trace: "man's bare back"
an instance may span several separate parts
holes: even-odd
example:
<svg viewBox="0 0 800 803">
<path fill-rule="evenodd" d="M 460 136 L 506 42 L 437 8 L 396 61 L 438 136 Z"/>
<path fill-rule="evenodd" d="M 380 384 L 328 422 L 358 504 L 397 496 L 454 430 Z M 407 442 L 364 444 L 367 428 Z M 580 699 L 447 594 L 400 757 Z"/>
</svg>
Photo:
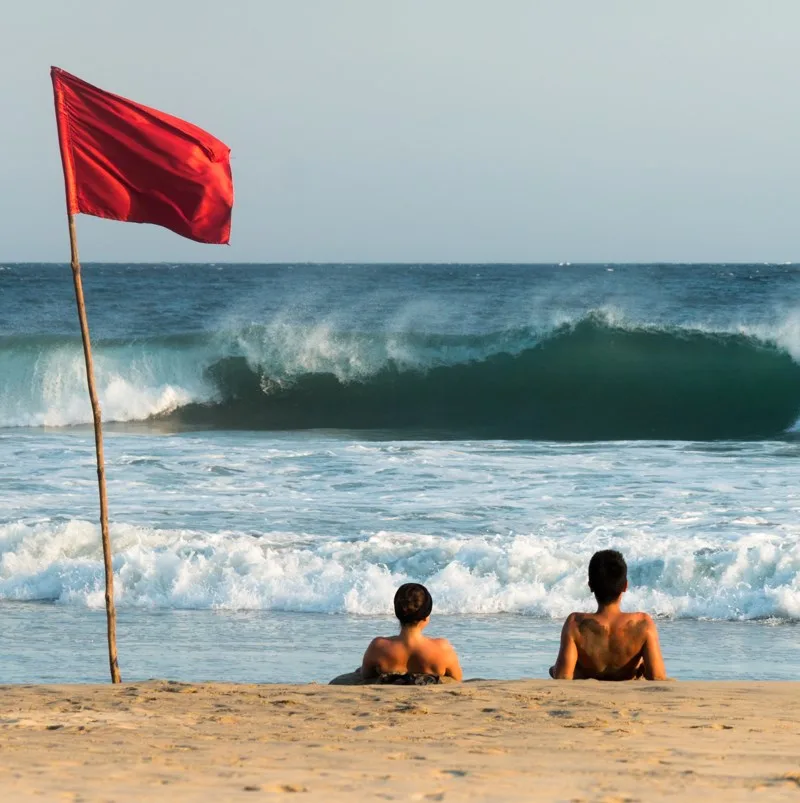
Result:
<svg viewBox="0 0 800 803">
<path fill-rule="evenodd" d="M 551 677 L 558 679 L 629 680 L 643 677 L 649 680 L 663 680 L 667 678 L 655 623 L 647 613 L 626 613 L 620 610 L 621 597 L 627 589 L 627 567 L 621 553 L 611 550 L 604 550 L 593 555 L 589 568 L 589 584 L 598 601 L 597 613 L 571 613 L 562 628 L 560 649 L 556 663 L 550 670 Z"/>
<path fill-rule="evenodd" d="M 448 641 L 442 638 L 427 638 L 415 629 L 407 633 L 405 629 L 399 636 L 374 638 L 363 657 L 361 672 L 362 678 L 367 679 L 384 674 L 403 674 L 408 673 L 451 677 L 456 680 L 461 680 L 461 671 L 455 651 Z"/>
<path fill-rule="evenodd" d="M 561 647 L 556 665 L 550 670 L 554 678 L 567 679 L 628 680 L 643 677 L 650 680 L 666 680 L 666 673 L 658 642 L 656 625 L 647 613 L 625 613 L 618 609 L 614 610 L 606 609 L 594 614 L 588 613 L 574 613 L 569 616 L 562 631 Z"/>
</svg>

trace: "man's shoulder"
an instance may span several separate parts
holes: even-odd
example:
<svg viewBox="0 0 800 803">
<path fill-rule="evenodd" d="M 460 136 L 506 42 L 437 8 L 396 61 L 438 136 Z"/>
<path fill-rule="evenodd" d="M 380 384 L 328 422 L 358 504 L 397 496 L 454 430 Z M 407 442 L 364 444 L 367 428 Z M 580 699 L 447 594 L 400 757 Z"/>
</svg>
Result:
<svg viewBox="0 0 800 803">
<path fill-rule="evenodd" d="M 569 628 L 576 627 L 580 628 L 581 625 L 591 625 L 594 623 L 600 624 L 595 613 L 587 612 L 572 612 L 567 617 L 565 621 L 565 627 Z M 652 617 L 645 612 L 631 612 L 622 614 L 622 621 L 628 624 L 635 624 L 655 627 L 655 623 Z"/>
<path fill-rule="evenodd" d="M 642 612 L 625 613 L 625 620 L 620 623 L 626 632 L 633 638 L 645 638 L 657 631 L 656 624 L 652 617 L 648 613 Z"/>
<path fill-rule="evenodd" d="M 569 614 L 565 621 L 565 628 L 579 627 L 582 623 L 595 620 L 595 615 L 589 612 L 581 612 L 577 611 Z"/>
<path fill-rule="evenodd" d="M 655 622 L 650 614 L 639 611 L 625 614 L 629 621 L 634 624 L 640 624 L 655 627 Z"/>
</svg>

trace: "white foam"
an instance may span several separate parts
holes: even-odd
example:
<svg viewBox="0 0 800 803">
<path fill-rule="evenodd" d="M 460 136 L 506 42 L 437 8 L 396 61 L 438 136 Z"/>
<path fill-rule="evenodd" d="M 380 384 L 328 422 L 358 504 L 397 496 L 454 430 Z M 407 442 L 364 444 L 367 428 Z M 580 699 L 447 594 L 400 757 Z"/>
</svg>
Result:
<svg viewBox="0 0 800 803">
<path fill-rule="evenodd" d="M 213 399 L 215 391 L 203 375 L 211 357 L 204 348 L 153 347 L 143 344 L 132 343 L 124 346 L 95 347 L 95 373 L 105 421 L 143 420 L 155 415 L 168 412 L 192 401 L 204 402 Z M 54 346 L 50 345 L 18 350 L 0 349 L 0 370 L 5 380 L 0 396 L 0 426 L 64 426 L 91 422 L 91 413 L 86 386 L 84 357 L 79 343 Z"/>
<path fill-rule="evenodd" d="M 422 580 L 431 589 L 438 613 L 479 614 L 506 612 L 559 618 L 591 604 L 585 578 L 588 559 L 595 548 L 609 545 L 606 533 L 580 540 L 529 535 L 450 538 L 383 530 L 356 540 L 315 540 L 277 531 L 260 537 L 230 532 L 210 534 L 181 530 L 156 530 L 117 523 L 112 529 L 117 602 L 120 607 L 199 609 L 251 609 L 372 615 L 389 613 L 395 587 L 408 579 Z M 656 538 L 642 533 L 617 540 L 627 556 L 632 585 L 627 604 L 661 616 L 737 620 L 760 618 L 800 619 L 800 545 L 797 531 L 783 527 L 774 532 L 712 538 Z M 96 608 L 103 607 L 103 580 L 98 528 L 85 520 L 62 524 L 13 524 L 0 527 L 0 599 L 53 601 Z"/>
</svg>

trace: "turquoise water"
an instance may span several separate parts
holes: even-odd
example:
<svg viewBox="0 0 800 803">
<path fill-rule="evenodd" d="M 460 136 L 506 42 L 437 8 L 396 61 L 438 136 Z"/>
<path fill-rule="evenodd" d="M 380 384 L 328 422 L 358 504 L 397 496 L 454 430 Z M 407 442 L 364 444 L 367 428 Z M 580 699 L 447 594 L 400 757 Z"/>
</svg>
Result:
<svg viewBox="0 0 800 803">
<path fill-rule="evenodd" d="M 561 620 L 570 610 L 591 606 L 584 572 L 595 548 L 622 549 L 630 566 L 628 605 L 657 615 L 670 674 L 684 678 L 796 678 L 800 669 L 800 442 L 796 433 L 800 409 L 800 316 L 795 312 L 800 270 L 792 266 L 137 266 L 86 266 L 85 282 L 107 433 L 106 451 L 123 676 L 267 681 L 326 680 L 357 665 L 370 636 L 391 630 L 391 598 L 396 585 L 410 578 L 427 583 L 435 599 L 433 631 L 454 641 L 468 677 L 544 676 L 555 655 Z M 103 680 L 106 676 L 103 592 L 93 445 L 69 271 L 65 266 L 15 265 L 0 269 L 0 483 L 0 612 L 0 678 L 13 682 Z"/>
<path fill-rule="evenodd" d="M 394 632 L 391 618 L 255 611 L 217 611 L 153 610 L 146 613 L 124 609 L 120 611 L 118 644 L 124 681 L 165 678 L 199 682 L 223 679 L 230 682 L 328 682 L 334 675 L 355 669 L 373 635 Z M 50 604 L 8 603 L 3 608 L 4 631 L 0 639 L 2 679 L 8 683 L 105 682 L 108 678 L 104 612 Z M 796 625 L 760 625 L 720 622 L 661 621 L 660 626 L 662 646 L 671 677 L 684 680 L 721 679 L 797 680 L 800 661 L 800 641 Z M 441 616 L 430 625 L 431 635 L 447 635 L 458 651 L 467 678 L 545 678 L 558 650 L 560 624 L 536 618 L 504 614 L 479 616 Z"/>
</svg>

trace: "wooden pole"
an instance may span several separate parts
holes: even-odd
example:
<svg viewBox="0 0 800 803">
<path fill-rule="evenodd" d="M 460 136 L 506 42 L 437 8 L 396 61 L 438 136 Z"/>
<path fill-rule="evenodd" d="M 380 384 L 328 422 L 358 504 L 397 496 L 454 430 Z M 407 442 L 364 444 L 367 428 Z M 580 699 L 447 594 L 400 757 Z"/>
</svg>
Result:
<svg viewBox="0 0 800 803">
<path fill-rule="evenodd" d="M 87 382 L 93 415 L 100 508 L 100 516 L 105 578 L 105 601 L 107 617 L 107 632 L 109 664 L 112 683 L 121 683 L 116 646 L 116 616 L 113 583 L 113 567 L 109 532 L 103 443 L 101 410 L 96 391 L 90 338 L 83 293 L 74 214 L 78 209 L 75 175 L 67 123 L 67 112 L 61 86 L 57 76 L 58 71 L 52 67 L 51 76 L 53 85 L 58 137 L 65 183 L 65 193 L 71 252 L 71 265 L 86 366 Z"/>
<path fill-rule="evenodd" d="M 114 598 L 112 557 L 108 521 L 108 513 L 104 458 L 101 410 L 96 391 L 90 337 L 85 307 L 74 217 L 70 212 L 68 217 L 71 253 L 71 265 L 86 366 L 87 382 L 93 415 L 100 508 L 100 517 L 105 575 L 105 601 L 107 617 L 107 632 L 109 663 L 112 683 L 121 683 L 121 677 L 118 661 L 116 641 L 116 615 Z"/>
</svg>

